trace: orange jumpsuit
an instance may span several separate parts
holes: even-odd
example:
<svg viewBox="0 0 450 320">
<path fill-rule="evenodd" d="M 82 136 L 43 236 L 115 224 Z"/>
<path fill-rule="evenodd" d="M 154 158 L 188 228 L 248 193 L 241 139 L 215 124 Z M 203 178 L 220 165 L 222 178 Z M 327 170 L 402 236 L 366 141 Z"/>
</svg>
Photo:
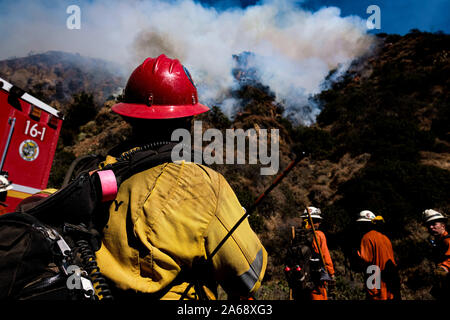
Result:
<svg viewBox="0 0 450 320">
<path fill-rule="evenodd" d="M 331 277 L 335 272 L 329 251 L 327 245 L 325 234 L 321 230 L 316 230 L 317 240 L 320 246 L 322 253 L 326 270 Z M 311 293 L 311 300 L 327 300 L 327 296 L 326 283 L 322 283 L 315 288 Z M 319 251 L 315 241 L 313 241 L 313 249 L 318 255 Z"/>
<path fill-rule="evenodd" d="M 441 241 L 441 246 L 443 250 L 440 257 L 438 258 L 437 265 L 438 267 L 442 267 L 448 271 L 446 272 L 450 272 L 450 238 L 446 237 L 447 235 L 448 237 L 448 233 L 446 230 L 442 236 L 441 236 L 439 240 Z"/>
<path fill-rule="evenodd" d="M 446 230 L 441 236 L 435 237 L 436 242 L 436 246 L 433 250 L 433 259 L 436 264 L 436 268 L 434 278 L 434 282 L 433 287 L 431 292 L 434 297 L 438 300 L 449 301 L 450 297 L 450 238 Z"/>
<path fill-rule="evenodd" d="M 371 230 L 362 237 L 360 248 L 358 252 L 359 257 L 362 259 L 367 266 L 374 265 L 378 266 L 382 273 L 385 269 L 387 261 L 391 260 L 394 266 L 396 266 L 392 245 L 388 237 L 377 231 Z M 390 290 L 385 282 L 381 278 L 380 285 L 380 289 L 374 288 L 373 290 L 366 287 L 368 295 L 368 299 L 373 300 L 389 300 L 394 299 L 394 295 Z"/>
</svg>

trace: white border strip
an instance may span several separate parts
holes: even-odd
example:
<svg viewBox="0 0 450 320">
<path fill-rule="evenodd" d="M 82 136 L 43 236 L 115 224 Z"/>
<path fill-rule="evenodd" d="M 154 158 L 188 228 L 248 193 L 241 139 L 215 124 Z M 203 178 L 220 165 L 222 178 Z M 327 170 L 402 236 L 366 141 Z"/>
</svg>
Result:
<svg viewBox="0 0 450 320">
<path fill-rule="evenodd" d="M 42 190 L 38 189 L 21 185 L 16 184 L 12 184 L 13 189 L 12 190 L 18 191 L 30 194 L 34 194 Z"/>
<path fill-rule="evenodd" d="M 3 89 L 9 92 L 10 90 L 10 89 L 14 86 L 5 80 L 1 78 L 0 79 L 3 83 Z"/>
<path fill-rule="evenodd" d="M 33 105 L 34 105 L 47 112 L 61 119 L 62 119 L 59 114 L 58 110 L 57 110 L 38 99 L 32 96 L 27 93 L 25 93 L 20 97 L 24 100 L 28 102 Z M 3 83 L 3 85 L 2 89 L 6 90 L 8 93 L 13 86 L 13 85 L 7 81 L 1 78 L 0 79 Z"/>
</svg>

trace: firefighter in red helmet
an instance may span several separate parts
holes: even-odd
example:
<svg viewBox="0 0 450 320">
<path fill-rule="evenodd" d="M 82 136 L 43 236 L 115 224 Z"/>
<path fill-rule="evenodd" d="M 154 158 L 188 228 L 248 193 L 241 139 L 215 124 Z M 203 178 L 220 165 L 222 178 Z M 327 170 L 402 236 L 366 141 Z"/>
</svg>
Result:
<svg viewBox="0 0 450 320">
<path fill-rule="evenodd" d="M 113 286 L 113 294 L 118 297 L 176 299 L 181 297 L 191 281 L 197 283 L 187 293 L 186 298 L 193 299 L 203 296 L 214 300 L 218 283 L 231 297 L 247 296 L 259 289 L 267 263 L 267 253 L 257 236 L 246 221 L 240 225 L 213 258 L 210 266 L 203 263 L 244 212 L 235 194 L 223 176 L 203 165 L 184 161 L 168 162 L 137 173 L 121 184 L 116 198 L 109 209 L 109 218 L 103 233 L 102 247 L 96 252 L 99 268 Z M 172 131 L 179 128 L 190 129 L 193 117 L 210 109 L 199 103 L 195 85 L 187 69 L 177 60 L 161 55 L 156 58 L 148 58 L 132 72 L 125 89 L 123 102 L 113 106 L 112 111 L 120 115 L 130 123 L 133 131 L 130 139 L 112 150 L 102 165 L 115 162 L 119 158 L 143 150 L 154 149 L 157 153 L 172 149 L 174 144 L 171 140 Z"/>
<path fill-rule="evenodd" d="M 131 75 L 126 86 L 124 96 L 125 102 L 113 106 L 112 110 L 117 113 L 125 117 L 147 119 L 158 119 L 181 118 L 196 115 L 208 111 L 209 108 L 199 103 L 196 88 L 188 70 L 177 60 L 168 59 L 164 54 L 155 59 L 151 58 L 147 58 Z"/>
</svg>

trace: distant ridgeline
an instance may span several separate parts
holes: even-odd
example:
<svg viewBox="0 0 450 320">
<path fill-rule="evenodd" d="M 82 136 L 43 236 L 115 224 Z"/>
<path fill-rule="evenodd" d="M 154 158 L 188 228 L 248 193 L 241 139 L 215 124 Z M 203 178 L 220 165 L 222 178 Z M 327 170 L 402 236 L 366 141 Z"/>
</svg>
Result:
<svg viewBox="0 0 450 320">
<path fill-rule="evenodd" d="M 27 57 L 17 58 L 11 58 L 6 60 L 0 61 L 0 75 L 12 83 L 44 101 L 48 103 L 53 101 L 57 101 L 62 104 L 70 102 L 73 94 L 82 92 L 93 93 L 96 104 L 102 104 L 113 95 L 121 92 L 121 88 L 125 87 L 125 78 L 121 75 L 119 67 L 113 63 L 99 59 L 89 58 L 77 54 L 55 51 L 49 51 L 49 52 L 36 54 L 30 53 Z"/>
</svg>

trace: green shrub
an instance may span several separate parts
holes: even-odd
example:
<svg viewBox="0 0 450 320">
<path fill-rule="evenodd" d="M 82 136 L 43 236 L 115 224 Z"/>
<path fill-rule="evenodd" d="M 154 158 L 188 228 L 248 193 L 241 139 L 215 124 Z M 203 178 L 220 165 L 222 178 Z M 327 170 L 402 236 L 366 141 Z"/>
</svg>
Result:
<svg viewBox="0 0 450 320">
<path fill-rule="evenodd" d="M 94 119 L 97 114 L 97 108 L 94 102 L 93 95 L 83 92 L 73 95 L 73 103 L 69 107 L 62 126 L 61 133 L 61 137 L 64 145 L 71 145 L 75 143 L 81 126 L 85 124 Z"/>
<path fill-rule="evenodd" d="M 47 186 L 49 188 L 56 188 L 56 189 L 60 188 L 64 180 L 67 171 L 69 167 L 73 160 L 75 160 L 75 155 L 71 152 L 64 150 L 60 144 L 55 153 L 55 158 L 54 156 L 52 167 L 49 178 Z"/>
<path fill-rule="evenodd" d="M 329 132 L 326 131 L 319 128 L 312 127 L 298 126 L 293 130 L 292 139 L 296 145 L 295 147 L 298 151 L 302 151 L 312 155 L 315 159 L 326 159 L 333 153 L 334 149 L 334 141 Z"/>
</svg>

